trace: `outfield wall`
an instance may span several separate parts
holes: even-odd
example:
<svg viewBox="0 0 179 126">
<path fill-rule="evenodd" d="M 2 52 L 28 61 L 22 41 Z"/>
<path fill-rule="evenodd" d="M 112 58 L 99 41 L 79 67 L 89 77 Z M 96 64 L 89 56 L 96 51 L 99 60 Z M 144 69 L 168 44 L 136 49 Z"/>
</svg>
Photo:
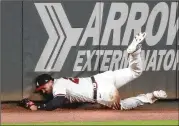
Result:
<svg viewBox="0 0 179 126">
<path fill-rule="evenodd" d="M 134 35 L 140 31 L 147 31 L 147 37 L 144 42 L 142 52 L 144 64 L 144 71 L 141 77 L 120 88 L 119 91 L 123 98 L 160 89 L 165 90 L 168 94 L 168 99 L 174 99 L 179 98 L 178 66 L 179 60 L 179 12 L 178 2 L 174 2 L 168 1 L 164 2 L 158 1 L 116 1 L 108 0 L 95 1 L 66 0 L 56 1 L 29 1 L 2 1 L 1 4 L 1 101 L 15 101 L 29 96 L 35 100 L 39 100 L 43 98 L 38 95 L 33 93 L 34 87 L 33 81 L 34 77 L 42 73 L 50 73 L 54 78 L 67 76 L 72 77 L 84 77 L 110 70 L 114 70 L 124 68 L 128 66 L 126 51 L 125 50 L 130 43 Z"/>
</svg>

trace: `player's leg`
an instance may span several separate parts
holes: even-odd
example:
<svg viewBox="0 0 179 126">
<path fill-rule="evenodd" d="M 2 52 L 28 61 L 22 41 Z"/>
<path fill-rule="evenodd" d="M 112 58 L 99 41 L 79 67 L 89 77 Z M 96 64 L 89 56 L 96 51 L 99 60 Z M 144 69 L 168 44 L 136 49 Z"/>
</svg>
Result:
<svg viewBox="0 0 179 126">
<path fill-rule="evenodd" d="M 122 99 L 120 103 L 121 107 L 121 110 L 128 110 L 133 109 L 137 107 L 145 104 L 148 103 L 152 104 L 153 103 L 159 99 L 163 99 L 167 97 L 167 95 L 165 91 L 161 90 L 157 91 L 155 91 L 151 93 L 143 94 L 141 94 L 135 97 L 127 98 L 123 100 Z"/>
<path fill-rule="evenodd" d="M 140 33 L 136 35 L 132 42 L 127 49 L 128 55 L 129 53 L 129 67 L 127 68 L 122 69 L 114 71 L 115 83 L 116 88 L 119 88 L 124 85 L 138 77 L 142 74 L 143 68 L 141 56 L 141 44 L 145 37 L 146 37 L 146 33 Z"/>
</svg>

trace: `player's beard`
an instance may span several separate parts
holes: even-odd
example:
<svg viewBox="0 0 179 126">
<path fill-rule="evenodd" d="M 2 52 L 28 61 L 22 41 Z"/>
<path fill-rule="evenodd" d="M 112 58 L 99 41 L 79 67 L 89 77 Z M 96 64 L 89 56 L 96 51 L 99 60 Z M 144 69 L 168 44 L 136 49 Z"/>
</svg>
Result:
<svg viewBox="0 0 179 126">
<path fill-rule="evenodd" d="M 46 91 L 47 94 L 51 94 L 52 92 L 52 87 L 48 87 L 50 88 Z"/>
</svg>

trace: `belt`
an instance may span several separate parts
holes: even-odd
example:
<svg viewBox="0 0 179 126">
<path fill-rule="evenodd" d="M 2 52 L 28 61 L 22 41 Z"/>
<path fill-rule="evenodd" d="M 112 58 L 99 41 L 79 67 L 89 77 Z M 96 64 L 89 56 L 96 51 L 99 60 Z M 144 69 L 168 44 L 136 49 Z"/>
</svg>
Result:
<svg viewBox="0 0 179 126">
<path fill-rule="evenodd" d="M 98 86 L 96 81 L 95 80 L 94 76 L 91 77 L 91 78 L 93 86 L 93 98 L 96 102 L 97 98 L 97 90 Z"/>
</svg>

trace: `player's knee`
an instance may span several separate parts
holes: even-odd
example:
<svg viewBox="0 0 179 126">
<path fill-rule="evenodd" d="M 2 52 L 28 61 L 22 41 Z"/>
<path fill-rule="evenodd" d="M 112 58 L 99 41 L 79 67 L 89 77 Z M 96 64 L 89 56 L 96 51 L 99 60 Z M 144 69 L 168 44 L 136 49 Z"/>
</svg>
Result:
<svg viewBox="0 0 179 126">
<path fill-rule="evenodd" d="M 141 70 L 134 70 L 133 73 L 133 77 L 136 78 L 137 78 L 142 75 L 143 71 Z"/>
</svg>

